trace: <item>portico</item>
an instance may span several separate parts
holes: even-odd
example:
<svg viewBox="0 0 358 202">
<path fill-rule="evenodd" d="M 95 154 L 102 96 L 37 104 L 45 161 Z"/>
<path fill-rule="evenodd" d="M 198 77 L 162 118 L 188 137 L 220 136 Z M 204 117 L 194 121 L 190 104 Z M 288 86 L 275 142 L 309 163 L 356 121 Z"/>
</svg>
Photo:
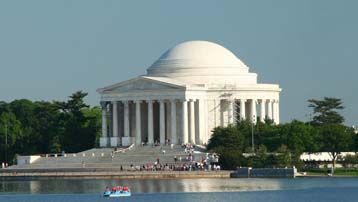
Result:
<svg viewBox="0 0 358 202">
<path fill-rule="evenodd" d="M 148 70 L 147 75 L 141 76 L 103 88 L 97 90 L 101 95 L 102 117 L 102 136 L 100 140 L 100 147 L 111 147 L 147 144 L 151 145 L 168 143 L 175 144 L 191 143 L 196 144 L 206 144 L 210 138 L 211 130 L 218 126 L 226 126 L 240 120 L 248 119 L 256 124 L 256 119 L 263 122 L 267 119 L 271 119 L 274 123 L 279 124 L 279 86 L 272 84 L 256 84 L 256 74 L 248 72 L 248 68 L 228 50 L 219 45 L 210 42 L 198 41 L 193 41 L 179 44 L 162 55 Z"/>
</svg>

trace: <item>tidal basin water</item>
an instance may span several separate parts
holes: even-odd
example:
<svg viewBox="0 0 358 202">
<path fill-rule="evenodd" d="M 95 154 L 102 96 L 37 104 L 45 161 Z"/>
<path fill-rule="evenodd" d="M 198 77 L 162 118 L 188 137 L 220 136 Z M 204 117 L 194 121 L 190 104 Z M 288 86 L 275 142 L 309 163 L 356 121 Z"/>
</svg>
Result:
<svg viewBox="0 0 358 202">
<path fill-rule="evenodd" d="M 15 202 L 63 202 L 61 201 L 70 202 L 120 201 L 137 202 L 141 201 L 148 202 L 177 202 L 175 201 L 196 202 L 202 201 L 211 202 L 227 202 L 231 201 L 244 202 L 254 202 L 258 201 L 273 202 L 327 202 L 358 201 L 358 178 L 297 178 L 295 179 L 178 179 L 156 180 L 49 180 L 27 181 L 0 181 L 0 201 Z M 101 194 L 106 186 L 113 186 L 121 184 L 129 186 L 133 193 L 133 197 L 121 198 L 103 198 Z"/>
</svg>

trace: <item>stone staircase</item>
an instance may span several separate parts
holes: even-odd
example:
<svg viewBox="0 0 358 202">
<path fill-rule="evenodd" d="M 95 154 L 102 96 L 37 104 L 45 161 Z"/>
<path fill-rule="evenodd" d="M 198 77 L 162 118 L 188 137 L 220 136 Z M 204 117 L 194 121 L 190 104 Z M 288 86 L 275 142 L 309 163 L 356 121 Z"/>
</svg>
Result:
<svg viewBox="0 0 358 202">
<path fill-rule="evenodd" d="M 160 160 L 160 164 L 165 165 L 165 164 L 172 165 L 180 165 L 189 161 L 187 160 L 188 154 L 184 152 L 184 148 L 178 145 L 173 146 L 137 146 L 123 152 L 121 152 L 121 148 L 117 149 L 109 148 L 96 148 L 73 154 L 66 154 L 62 156 L 54 157 L 43 157 L 31 164 L 19 166 L 11 166 L 11 168 L 27 168 L 31 169 L 66 168 L 119 168 L 121 167 L 126 170 L 133 169 L 133 167 L 149 164 L 154 165 L 158 157 Z M 199 161 L 200 158 L 206 158 L 206 154 L 204 150 L 198 148 L 192 155 L 193 157 L 193 161 Z M 178 161 L 174 162 L 174 157 L 177 157 Z"/>
</svg>

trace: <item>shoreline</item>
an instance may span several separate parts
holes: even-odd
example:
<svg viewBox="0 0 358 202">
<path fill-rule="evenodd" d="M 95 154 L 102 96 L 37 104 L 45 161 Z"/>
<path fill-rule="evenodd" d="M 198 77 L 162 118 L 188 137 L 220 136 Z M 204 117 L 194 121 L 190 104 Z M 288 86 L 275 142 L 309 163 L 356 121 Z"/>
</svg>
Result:
<svg viewBox="0 0 358 202">
<path fill-rule="evenodd" d="M 45 180 L 52 179 L 75 180 L 86 179 L 90 180 L 103 179 L 176 179 L 199 178 L 230 178 L 231 171 L 168 171 L 124 171 L 100 169 L 100 170 L 95 169 L 85 170 L 80 169 L 76 170 L 71 169 L 71 170 L 58 169 L 46 170 L 36 169 L 38 170 L 19 169 L 14 170 L 0 171 L 0 180 Z"/>
<path fill-rule="evenodd" d="M 231 175 L 234 171 L 230 170 L 210 171 L 122 171 L 116 168 L 59 168 L 53 169 L 0 169 L 0 181 L 11 180 L 105 180 L 116 179 L 120 180 L 127 179 L 189 179 L 210 178 L 225 179 L 232 178 Z M 346 175 L 337 175 L 331 176 L 316 174 L 309 174 L 303 175 L 299 172 L 294 177 L 299 178 L 357 178 L 358 176 Z M 253 178 L 275 178 L 275 177 L 261 176 L 263 177 L 250 177 Z M 286 178 L 284 177 L 276 177 L 276 178 Z"/>
</svg>

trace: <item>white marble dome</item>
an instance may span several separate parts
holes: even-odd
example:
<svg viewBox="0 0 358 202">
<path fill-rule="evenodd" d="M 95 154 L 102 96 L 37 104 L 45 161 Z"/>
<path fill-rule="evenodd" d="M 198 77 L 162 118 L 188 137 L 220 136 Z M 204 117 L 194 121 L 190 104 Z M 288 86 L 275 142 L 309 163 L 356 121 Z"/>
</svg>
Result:
<svg viewBox="0 0 358 202">
<path fill-rule="evenodd" d="M 249 84 L 256 83 L 256 75 L 248 72 L 248 67 L 229 50 L 218 44 L 206 41 L 187 41 L 179 44 L 168 50 L 147 69 L 148 76 L 156 76 L 173 78 L 190 83 L 201 84 L 236 84 L 241 83 Z"/>
<path fill-rule="evenodd" d="M 241 61 L 230 51 L 222 46 L 212 42 L 204 41 L 189 41 L 187 42 L 181 43 L 170 49 L 163 54 L 150 68 L 150 70 L 163 67 L 172 68 L 200 67 L 215 67 L 231 67 L 242 68 L 247 69 L 246 65 Z"/>
</svg>

